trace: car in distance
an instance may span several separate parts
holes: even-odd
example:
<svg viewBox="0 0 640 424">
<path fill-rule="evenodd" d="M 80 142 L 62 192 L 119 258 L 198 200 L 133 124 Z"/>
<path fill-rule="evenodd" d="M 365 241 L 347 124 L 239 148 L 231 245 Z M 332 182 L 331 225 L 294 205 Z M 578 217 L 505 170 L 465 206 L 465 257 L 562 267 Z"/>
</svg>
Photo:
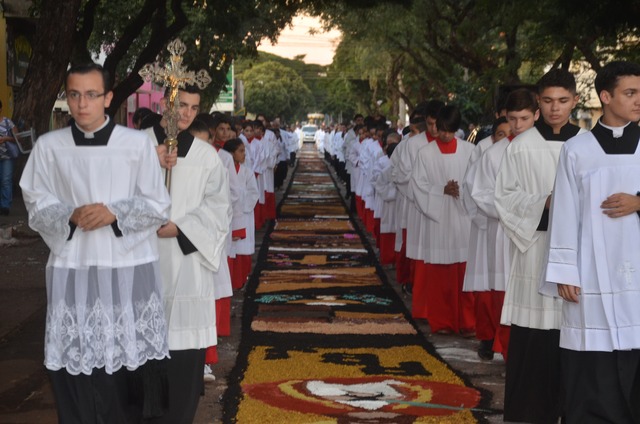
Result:
<svg viewBox="0 0 640 424">
<path fill-rule="evenodd" d="M 319 128 L 315 125 L 306 125 L 302 127 L 302 134 L 303 142 L 306 143 L 311 143 L 315 141 L 314 138 L 315 134 L 318 129 Z"/>
</svg>

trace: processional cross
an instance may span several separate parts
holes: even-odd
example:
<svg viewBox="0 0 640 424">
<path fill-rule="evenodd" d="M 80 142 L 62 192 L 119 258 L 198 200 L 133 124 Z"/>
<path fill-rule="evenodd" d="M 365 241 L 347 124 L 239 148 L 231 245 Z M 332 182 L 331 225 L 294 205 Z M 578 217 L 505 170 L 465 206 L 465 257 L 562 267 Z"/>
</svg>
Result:
<svg viewBox="0 0 640 424">
<path fill-rule="evenodd" d="M 202 69 L 196 73 L 193 71 L 188 71 L 182 63 L 184 54 L 186 51 L 186 46 L 180 39 L 176 39 L 168 44 L 167 49 L 171 54 L 169 60 L 163 68 L 157 64 L 147 64 L 138 72 L 145 82 L 155 82 L 160 83 L 169 89 L 168 104 L 163 113 L 163 117 L 166 123 L 166 128 L 167 137 L 164 143 L 167 147 L 168 154 L 172 153 L 177 144 L 179 113 L 178 90 L 188 85 L 197 85 L 200 89 L 204 89 L 212 80 L 206 70 Z M 169 169 L 166 174 L 165 183 L 169 191 L 170 189 L 171 177 L 171 170 Z"/>
</svg>

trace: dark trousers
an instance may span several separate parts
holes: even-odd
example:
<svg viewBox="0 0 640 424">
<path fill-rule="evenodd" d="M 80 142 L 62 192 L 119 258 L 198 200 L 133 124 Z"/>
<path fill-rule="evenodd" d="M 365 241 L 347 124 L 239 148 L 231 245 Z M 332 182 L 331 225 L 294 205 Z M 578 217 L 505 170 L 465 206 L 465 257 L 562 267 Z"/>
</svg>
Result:
<svg viewBox="0 0 640 424">
<path fill-rule="evenodd" d="M 168 370 L 169 402 L 168 411 L 161 417 L 146 420 L 145 423 L 152 424 L 189 424 L 193 423 L 200 397 L 204 394 L 204 383 L 203 379 L 206 349 L 196 349 L 192 350 L 169 351 L 171 358 L 167 363 Z"/>
<path fill-rule="evenodd" d="M 510 334 L 509 347 L 509 355 L 506 368 L 504 414 L 505 421 L 536 423 L 557 423 L 559 417 L 563 416 L 564 396 L 564 387 L 562 383 L 560 357 L 559 338 L 560 330 L 540 330 L 512 325 Z"/>
<path fill-rule="evenodd" d="M 276 189 L 280 188 L 283 184 L 286 179 L 288 172 L 288 165 L 287 161 L 280 161 L 277 166 L 275 171 L 274 178 L 274 185 Z"/>
<path fill-rule="evenodd" d="M 123 423 L 138 423 L 142 418 L 142 408 L 131 401 L 130 380 L 132 373 L 123 368 L 109 376 L 102 368 L 93 370 L 91 375 L 71 375 L 64 369 L 48 372 L 50 378 L 57 409 L 59 424 L 82 424 L 93 423 L 100 424 Z"/>
<path fill-rule="evenodd" d="M 343 162 L 337 161 L 337 173 L 340 178 L 343 182 L 346 182 L 347 174 L 345 168 L 345 163 Z"/>
<path fill-rule="evenodd" d="M 571 424 L 586 423 L 604 423 L 631 424 L 640 422 L 640 350 L 606 352 L 586 351 L 576 351 L 561 349 L 561 355 L 564 384 L 566 388 L 566 400 L 565 404 L 567 423 Z"/>
</svg>

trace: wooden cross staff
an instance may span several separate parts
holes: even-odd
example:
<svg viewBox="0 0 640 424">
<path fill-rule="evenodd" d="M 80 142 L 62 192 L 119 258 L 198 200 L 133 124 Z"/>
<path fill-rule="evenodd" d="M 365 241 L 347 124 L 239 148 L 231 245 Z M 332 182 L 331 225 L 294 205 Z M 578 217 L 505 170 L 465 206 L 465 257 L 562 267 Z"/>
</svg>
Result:
<svg viewBox="0 0 640 424">
<path fill-rule="evenodd" d="M 186 46 L 180 39 L 176 39 L 169 43 L 167 49 L 171 54 L 170 58 L 164 68 L 156 64 L 147 64 L 138 72 L 144 81 L 160 83 L 169 89 L 168 104 L 163 113 L 163 117 L 166 123 L 166 127 L 167 139 L 163 142 L 167 147 L 168 154 L 171 154 L 177 145 L 179 113 L 178 90 L 188 85 L 197 85 L 200 89 L 204 89 L 212 80 L 206 70 L 201 70 L 196 73 L 192 71 L 188 71 L 182 63 L 184 54 L 186 51 Z M 171 175 L 170 168 L 166 173 L 165 184 L 170 191 Z"/>
</svg>

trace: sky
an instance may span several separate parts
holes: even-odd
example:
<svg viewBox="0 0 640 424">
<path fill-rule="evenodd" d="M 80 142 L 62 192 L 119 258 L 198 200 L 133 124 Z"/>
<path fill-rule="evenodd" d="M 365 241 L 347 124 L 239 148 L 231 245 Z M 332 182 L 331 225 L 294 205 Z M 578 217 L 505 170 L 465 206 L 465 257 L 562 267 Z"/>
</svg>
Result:
<svg viewBox="0 0 640 424">
<path fill-rule="evenodd" d="M 272 45 L 268 39 L 263 40 L 261 45 L 258 50 L 274 54 L 291 59 L 298 55 L 306 55 L 303 62 L 323 65 L 327 65 L 332 62 L 335 49 L 340 41 L 341 33 L 337 30 L 333 30 L 316 34 L 308 34 L 313 28 L 322 32 L 322 27 L 319 19 L 314 17 L 298 15 L 293 18 L 291 27 L 285 28 L 280 35 L 276 45 Z"/>
</svg>

